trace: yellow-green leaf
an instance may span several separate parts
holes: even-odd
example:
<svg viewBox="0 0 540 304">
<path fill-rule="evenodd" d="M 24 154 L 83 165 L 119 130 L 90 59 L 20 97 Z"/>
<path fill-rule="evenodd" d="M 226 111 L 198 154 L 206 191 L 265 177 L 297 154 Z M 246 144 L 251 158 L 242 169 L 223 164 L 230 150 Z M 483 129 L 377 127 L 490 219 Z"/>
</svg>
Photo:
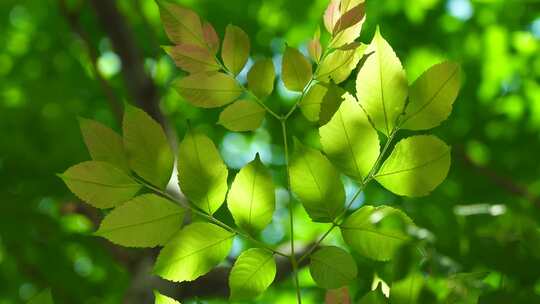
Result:
<svg viewBox="0 0 540 304">
<path fill-rule="evenodd" d="M 343 210 L 344 206 L 345 193 L 343 185 L 340 179 L 339 173 L 326 158 L 323 154 L 316 150 L 305 146 L 295 139 L 295 148 L 291 159 L 290 170 L 291 189 L 303 205 L 312 220 L 318 222 L 332 222 L 339 213 Z"/>
<path fill-rule="evenodd" d="M 129 172 L 129 167 L 122 141 L 122 138 L 118 134 L 108 127 L 96 121 L 80 118 L 79 121 L 82 134 L 88 150 L 93 160 L 107 162 L 126 172 Z"/>
<path fill-rule="evenodd" d="M 311 255 L 309 269 L 312 277 L 317 284 L 319 286 L 326 289 L 336 289 L 345 286 L 357 276 L 357 266 L 352 256 L 344 250 L 335 246 L 328 246 L 319 248 L 312 256 Z"/>
<path fill-rule="evenodd" d="M 154 304 L 182 304 L 174 299 L 161 294 L 157 291 L 154 291 L 155 300 Z"/>
<path fill-rule="evenodd" d="M 302 91 L 311 78 L 312 76 L 312 67 L 310 62 L 295 48 L 287 47 L 283 56 L 282 67 L 282 77 L 284 84 L 286 88 L 292 91 Z"/>
<path fill-rule="evenodd" d="M 452 106 L 458 94 L 460 86 L 460 68 L 457 63 L 449 62 L 444 62 L 433 66 L 423 73 L 411 86 L 409 90 L 409 99 L 402 125 L 402 128 L 413 130 L 426 130 L 437 126 L 449 116 L 452 110 Z"/>
<path fill-rule="evenodd" d="M 374 54 L 368 57 L 359 72 L 356 81 L 356 91 L 357 97 L 361 105 L 366 111 L 377 129 L 386 135 L 390 134 L 396 125 L 396 121 L 404 109 L 408 88 L 406 76 L 401 64 L 398 58 L 391 47 L 381 35 L 378 29 L 366 53 L 374 52 Z"/>
<path fill-rule="evenodd" d="M 205 274 L 226 258 L 232 246 L 232 242 L 234 234 L 220 227 L 213 224 L 202 222 L 197 222 L 187 226 L 177 233 L 166 245 L 161 251 L 154 267 L 154 273 L 165 279 L 177 282 L 192 281 Z"/>
<path fill-rule="evenodd" d="M 355 46 L 344 50 L 338 49 L 329 54 L 320 64 L 316 77 L 317 80 L 327 82 L 331 79 L 337 84 L 338 84 L 346 80 L 358 64 L 368 45 L 361 44 L 355 45 Z"/>
<path fill-rule="evenodd" d="M 250 232 L 255 232 L 260 231 L 270 223 L 275 209 L 275 191 L 270 172 L 261 162 L 258 153 L 255 159 L 239 171 L 233 182 L 227 198 L 227 205 L 237 225 L 242 228 Z"/>
<path fill-rule="evenodd" d="M 130 199 L 141 189 L 141 185 L 139 184 L 123 171 L 108 163 L 97 161 L 88 161 L 72 166 L 60 175 L 68 187 L 77 197 L 95 207 L 104 209 L 114 207 Z"/>
<path fill-rule="evenodd" d="M 207 44 L 209 49 L 212 53 L 212 54 L 216 54 L 219 49 L 220 42 L 219 37 L 216 32 L 213 26 L 208 22 L 203 22 L 203 36 L 206 43 Z"/>
<path fill-rule="evenodd" d="M 242 89 L 234 78 L 226 74 L 218 72 L 210 72 L 208 73 L 196 73 L 180 79 L 176 81 L 173 85 L 180 95 L 184 97 L 189 102 L 197 107 L 208 108 L 220 107 L 233 101 L 242 94 Z"/>
<path fill-rule="evenodd" d="M 406 233 L 408 226 L 413 225 L 412 220 L 400 210 L 386 206 L 375 207 L 371 206 L 364 206 L 349 216 L 341 226 L 342 235 L 346 243 L 359 253 L 374 260 L 381 261 L 386 261 L 391 259 L 399 247 L 410 239 Z"/>
<path fill-rule="evenodd" d="M 52 294 L 50 289 L 46 289 L 42 291 L 38 293 L 38 294 L 31 298 L 27 304 L 54 304 L 54 302 Z"/>
<path fill-rule="evenodd" d="M 390 290 L 390 300 L 392 304 L 413 304 L 418 302 L 422 288 L 424 284 L 424 279 L 421 273 L 413 272 L 403 279 L 397 282 L 393 282 Z"/>
<path fill-rule="evenodd" d="M 335 36 L 341 32 L 345 30 L 354 26 L 359 23 L 364 19 L 365 15 L 365 5 L 363 1 L 361 3 L 350 9 L 343 14 L 337 21 L 332 31 L 332 35 Z"/>
<path fill-rule="evenodd" d="M 326 29 L 329 33 L 333 33 L 334 26 L 341 15 L 340 10 L 340 0 L 331 0 L 328 5 L 325 11 L 323 18 L 324 24 Z"/>
<path fill-rule="evenodd" d="M 274 65 L 271 59 L 261 59 L 256 62 L 251 68 L 247 76 L 248 87 L 258 98 L 262 99 L 270 95 L 274 88 L 275 74 Z"/>
<path fill-rule="evenodd" d="M 347 92 L 345 98 L 339 109 L 328 123 L 319 129 L 323 150 L 332 162 L 346 174 L 359 181 L 361 181 L 370 171 L 379 156 L 379 140 L 377 132 L 371 125 L 367 117 L 358 104 L 355 98 Z"/>
<path fill-rule="evenodd" d="M 194 204 L 209 214 L 212 214 L 223 204 L 227 190 L 227 181 L 228 171 L 215 145 L 207 136 L 202 133 L 197 131 L 189 130 L 182 141 L 179 146 L 178 169 L 178 174 L 180 189 L 191 201 Z"/>
<path fill-rule="evenodd" d="M 177 66 L 186 71 L 191 73 L 216 71 L 220 69 L 220 67 L 215 58 L 208 48 L 204 48 L 196 45 L 184 44 L 180 44 L 175 46 L 168 46 L 163 48 L 173 60 Z"/>
<path fill-rule="evenodd" d="M 238 100 L 224 109 L 220 114 L 218 123 L 230 130 L 238 132 L 245 131 L 251 131 L 257 129 L 261 124 L 265 115 L 265 109 L 254 101 L 246 100 Z"/>
<path fill-rule="evenodd" d="M 152 247 L 164 245 L 180 228 L 183 221 L 185 210 L 177 204 L 154 194 L 145 194 L 136 197 L 118 207 L 113 210 L 104 218 L 95 234 L 99 236 L 103 237 L 116 244 L 127 247 Z"/>
<path fill-rule="evenodd" d="M 248 35 L 240 28 L 236 26 L 229 24 L 226 28 L 226 30 L 222 48 L 222 58 L 225 65 L 235 76 L 242 70 L 246 63 L 248 59 L 250 50 L 250 43 Z"/>
<path fill-rule="evenodd" d="M 387 189 L 397 194 L 414 197 L 423 196 L 428 194 L 438 186 L 446 177 L 449 170 L 451 160 L 450 155 L 450 147 L 446 145 L 443 141 L 434 136 L 422 135 L 405 138 L 397 143 L 391 154 L 385 161 L 374 178 Z"/>
<path fill-rule="evenodd" d="M 332 117 L 339 107 L 343 99 L 345 91 L 341 88 L 334 84 L 319 82 L 310 87 L 310 88 L 306 94 L 299 103 L 299 106 L 302 113 L 308 120 L 316 122 L 317 121 L 322 125 L 327 123 Z"/>
<path fill-rule="evenodd" d="M 253 248 L 247 250 L 240 255 L 233 266 L 230 273 L 229 280 L 230 296 L 231 300 L 252 300 L 265 291 L 272 283 L 276 274 L 276 264 L 272 253 L 266 250 L 258 248 Z"/>
<path fill-rule="evenodd" d="M 164 189 L 168 183 L 172 173 L 174 162 L 174 157 L 163 128 L 145 112 L 143 110 L 130 106 L 126 106 L 123 121 L 123 142 L 131 169 L 138 175 L 155 186 Z"/>
<path fill-rule="evenodd" d="M 158 1 L 160 16 L 166 32 L 170 40 L 176 44 L 181 44 L 185 43 L 195 45 L 202 47 L 207 47 L 204 37 L 201 21 L 198 15 L 193 11 L 180 5 L 166 1 Z"/>
</svg>

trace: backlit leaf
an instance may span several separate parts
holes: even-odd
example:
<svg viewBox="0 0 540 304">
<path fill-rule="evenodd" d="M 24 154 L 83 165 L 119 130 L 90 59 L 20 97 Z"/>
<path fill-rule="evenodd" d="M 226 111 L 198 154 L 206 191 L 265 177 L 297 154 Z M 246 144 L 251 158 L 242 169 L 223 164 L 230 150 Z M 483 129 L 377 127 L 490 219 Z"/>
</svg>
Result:
<svg viewBox="0 0 540 304">
<path fill-rule="evenodd" d="M 189 129 L 179 146 L 178 169 L 178 175 L 180 188 L 183 193 L 190 199 L 192 203 L 206 212 L 212 214 L 221 206 L 224 201 L 227 190 L 227 181 L 228 171 L 215 145 L 207 136 L 200 132 Z"/>
<path fill-rule="evenodd" d="M 316 122 L 317 121 L 322 125 L 329 121 L 338 109 L 343 99 L 344 90 L 336 85 L 331 83 L 325 83 L 319 82 L 310 87 L 308 91 L 299 103 L 299 106 L 302 113 L 308 120 Z"/>
<path fill-rule="evenodd" d="M 375 176 L 376 180 L 387 189 L 397 194 L 414 197 L 423 196 L 428 194 L 440 184 L 445 178 L 449 170 L 451 160 L 450 155 L 450 147 L 435 136 L 420 135 L 404 139 L 397 143 L 391 154 L 385 161 L 378 172 Z"/>
<path fill-rule="evenodd" d="M 229 287 L 231 292 L 230 297 L 233 300 L 252 300 L 265 291 L 270 286 L 274 279 L 276 274 L 276 264 L 272 253 L 266 250 L 258 248 L 253 248 L 247 250 L 240 255 L 233 266 L 230 273 L 229 280 Z"/>
<path fill-rule="evenodd" d="M 145 194 L 136 197 L 118 207 L 113 210 L 104 218 L 95 234 L 105 238 L 116 244 L 128 247 L 153 247 L 163 245 L 179 230 L 182 224 L 184 216 L 184 208 L 162 197 L 152 194 Z"/>
<path fill-rule="evenodd" d="M 308 47 L 307 45 L 309 55 L 314 62 L 319 63 L 322 53 L 322 47 L 319 39 L 318 38 L 314 38 L 308 42 Z"/>
<path fill-rule="evenodd" d="M 388 300 L 385 297 L 380 289 L 376 289 L 369 292 L 361 298 L 358 304 L 388 304 Z"/>
<path fill-rule="evenodd" d="M 197 222 L 187 226 L 177 233 L 165 246 L 161 251 L 154 267 L 154 273 L 165 279 L 176 282 L 191 281 L 207 273 L 218 264 L 226 258 L 232 246 L 232 242 L 234 234 L 220 227 L 213 224 L 202 222 Z"/>
<path fill-rule="evenodd" d="M 247 76 L 248 87 L 258 98 L 262 99 L 270 95 L 274 89 L 275 73 L 273 61 L 270 59 L 261 59 L 256 62 L 251 68 Z"/>
<path fill-rule="evenodd" d="M 405 73 L 398 58 L 390 46 L 377 30 L 373 39 L 366 53 L 374 52 L 374 54 L 368 57 L 359 72 L 356 81 L 356 93 L 359 101 L 373 122 L 376 128 L 384 134 L 389 135 L 396 125 L 396 121 L 402 112 L 403 112 L 408 89 Z"/>
<path fill-rule="evenodd" d="M 92 161 L 88 161 L 72 166 L 60 175 L 70 190 L 79 198 L 97 208 L 112 208 L 128 200 L 132 197 L 141 189 L 141 185 L 139 184 L 123 171 L 106 162 Z"/>
<path fill-rule="evenodd" d="M 237 225 L 242 228 L 250 232 L 259 231 L 265 227 L 271 222 L 273 213 L 275 209 L 275 190 L 269 170 L 265 168 L 257 154 L 255 159 L 239 171 L 235 178 L 228 195 L 227 200 L 228 207 Z"/>
<path fill-rule="evenodd" d="M 323 150 L 332 162 L 346 174 L 359 181 L 361 181 L 369 172 L 373 166 L 379 155 L 379 141 L 377 132 L 373 128 L 354 97 L 346 92 L 345 97 L 339 109 L 328 123 L 319 129 Z"/>
<path fill-rule="evenodd" d="M 316 79 L 322 81 L 328 81 L 331 79 L 338 84 L 346 80 L 358 64 L 368 45 L 360 44 L 355 44 L 353 47 L 342 50 L 338 49 L 331 53 L 321 62 Z"/>
<path fill-rule="evenodd" d="M 178 44 L 180 45 L 164 47 L 164 49 L 173 60 L 177 66 L 186 71 L 191 73 L 204 72 L 216 71 L 220 69 L 220 67 L 216 61 L 215 57 L 210 52 L 208 49 L 196 45 L 184 44 Z"/>
<path fill-rule="evenodd" d="M 226 74 L 218 72 L 212 72 L 208 73 L 196 73 L 180 79 L 176 81 L 173 85 L 180 95 L 184 97 L 189 102 L 197 107 L 208 108 L 220 107 L 233 101 L 241 95 L 242 89 L 238 84 L 234 78 Z"/>
<path fill-rule="evenodd" d="M 313 221 L 320 222 L 330 222 L 343 210 L 345 197 L 344 188 L 340 178 L 339 173 L 326 158 L 323 154 L 316 150 L 305 146 L 295 139 L 295 148 L 291 159 L 290 170 L 291 187 L 293 192 L 299 199 Z"/>
<path fill-rule="evenodd" d="M 244 100 L 238 100 L 224 109 L 220 114 L 218 123 L 230 130 L 238 132 L 245 131 L 251 131 L 257 129 L 261 124 L 265 115 L 265 109 L 254 101 Z"/>
<path fill-rule="evenodd" d="M 449 116 L 452 110 L 452 106 L 458 94 L 460 86 L 460 68 L 458 64 L 450 62 L 444 62 L 433 66 L 421 75 L 411 86 L 409 90 L 409 100 L 403 121 L 402 128 L 414 130 L 426 130 L 437 126 Z"/>
<path fill-rule="evenodd" d="M 123 142 L 128 158 L 130 166 L 135 173 L 150 183 L 162 189 L 167 185 L 172 173 L 174 162 L 174 157 L 163 128 L 145 112 L 143 110 L 130 106 L 126 106 L 123 121 Z"/>
<path fill-rule="evenodd" d="M 155 300 L 154 304 L 181 304 L 181 303 L 171 298 L 161 294 L 157 291 L 154 291 Z"/>
<path fill-rule="evenodd" d="M 176 44 L 188 44 L 197 45 L 201 47 L 207 47 L 204 37 L 201 21 L 198 15 L 193 11 L 180 5 L 166 1 L 158 1 L 158 3 L 161 19 L 169 39 Z"/>
<path fill-rule="evenodd" d="M 222 48 L 222 58 L 225 65 L 235 76 L 242 70 L 246 63 L 248 59 L 250 50 L 250 43 L 248 35 L 240 28 L 236 26 L 229 24 L 226 29 L 225 35 Z"/>
<path fill-rule="evenodd" d="M 359 23 L 364 19 L 365 15 L 365 6 L 364 1 L 356 6 L 345 12 L 337 21 L 332 31 L 333 36 L 335 36 L 341 32 Z"/>
<path fill-rule="evenodd" d="M 368 206 L 364 206 L 349 216 L 341 226 L 342 235 L 346 243 L 359 253 L 369 258 L 380 261 L 386 261 L 391 259 L 398 248 L 403 244 L 409 240 L 406 231 L 407 226 L 412 225 L 412 220 L 402 212 L 400 210 L 385 206 L 378 207 Z"/>
<path fill-rule="evenodd" d="M 213 53 L 211 54 L 216 54 L 219 49 L 220 42 L 219 37 L 216 32 L 213 26 L 208 22 L 203 22 L 203 28 L 202 26 L 204 40 L 208 46 L 209 50 Z"/>
<path fill-rule="evenodd" d="M 335 289 L 346 285 L 357 276 L 357 266 L 352 256 L 344 250 L 338 247 L 332 246 L 322 247 L 315 252 L 311 257 L 310 265 L 309 267 L 311 275 L 318 286 L 327 289 Z"/>
<path fill-rule="evenodd" d="M 108 127 L 96 121 L 80 118 L 79 120 L 80 126 L 84 141 L 93 160 L 107 162 L 126 172 L 129 172 L 129 167 L 122 141 L 122 138 L 118 134 Z"/>
<path fill-rule="evenodd" d="M 340 9 L 340 0 L 331 0 L 325 11 L 323 19 L 324 19 L 324 23 L 325 27 L 329 33 L 333 33 L 334 26 L 337 21 L 340 17 L 341 16 Z"/>
<path fill-rule="evenodd" d="M 390 291 L 390 302 L 393 304 L 413 304 L 418 303 L 419 297 L 424 283 L 424 279 L 420 273 L 413 273 L 408 276 L 402 280 L 395 282 L 393 282 Z"/>
<path fill-rule="evenodd" d="M 284 84 L 286 88 L 292 91 L 302 91 L 312 77 L 312 67 L 310 62 L 295 48 L 287 47 L 283 56 L 282 67 L 282 77 Z"/>
</svg>

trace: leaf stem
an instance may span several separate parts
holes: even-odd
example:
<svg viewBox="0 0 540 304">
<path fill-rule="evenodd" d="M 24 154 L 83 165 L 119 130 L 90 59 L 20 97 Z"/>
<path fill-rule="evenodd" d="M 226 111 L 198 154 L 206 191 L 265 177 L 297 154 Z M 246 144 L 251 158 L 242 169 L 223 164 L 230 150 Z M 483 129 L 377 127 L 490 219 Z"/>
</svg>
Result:
<svg viewBox="0 0 540 304">
<path fill-rule="evenodd" d="M 177 198 L 170 194 L 150 184 L 145 181 L 138 178 L 135 178 L 139 183 L 145 187 L 170 200 L 177 203 L 183 207 L 190 210 L 198 215 L 203 217 L 209 221 L 223 228 L 224 229 L 236 234 L 274 253 L 274 254 L 289 258 L 289 255 L 276 250 L 272 248 L 263 242 L 260 241 L 245 233 L 226 224 L 214 217 L 198 209 L 188 202 Z"/>
</svg>

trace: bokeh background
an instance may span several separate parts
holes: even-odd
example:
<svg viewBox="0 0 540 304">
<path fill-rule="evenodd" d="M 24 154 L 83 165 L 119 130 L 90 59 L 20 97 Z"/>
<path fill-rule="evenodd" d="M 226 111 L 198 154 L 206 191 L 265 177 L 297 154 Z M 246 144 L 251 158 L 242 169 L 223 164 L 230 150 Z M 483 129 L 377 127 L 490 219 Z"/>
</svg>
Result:
<svg viewBox="0 0 540 304">
<path fill-rule="evenodd" d="M 167 126 L 172 143 L 184 134 L 187 119 L 207 132 L 218 144 L 226 163 L 238 169 L 260 152 L 264 162 L 276 169 L 277 179 L 283 181 L 281 139 L 277 126 L 269 120 L 257 132 L 232 134 L 216 124 L 218 111 L 199 110 L 186 103 L 170 86 L 170 81 L 182 74 L 159 47 L 168 43 L 160 23 L 157 5 L 151 0 L 1 0 L 0 5 L 0 203 L 0 304 L 23 303 L 44 288 L 52 288 L 57 303 L 151 303 L 150 290 L 156 288 L 195 303 L 194 293 L 206 301 L 227 288 L 216 270 L 204 284 L 167 285 L 147 275 L 156 253 L 152 250 L 128 250 L 91 236 L 103 214 L 77 200 L 54 174 L 88 158 L 78 127 L 77 116 L 95 119 L 119 130 L 118 116 L 125 101 L 143 108 Z M 360 40 L 369 43 L 377 24 L 402 60 L 411 82 L 428 67 L 445 59 L 459 61 L 463 68 L 463 86 L 450 118 L 433 132 L 453 146 L 452 167 L 448 178 L 431 196 L 415 200 L 395 197 L 375 185 L 370 186 L 356 204 L 389 204 L 404 209 L 419 226 L 418 237 L 424 245 L 422 271 L 429 276 L 427 303 L 476 303 L 479 294 L 481 303 L 540 303 L 540 2 L 531 0 L 369 0 L 367 8 L 367 18 Z M 319 24 L 328 0 L 178 0 L 213 23 L 221 37 L 228 22 L 241 26 L 251 37 L 252 57 L 271 56 L 278 67 L 285 42 L 303 49 Z M 286 209 L 276 211 L 274 222 L 261 236 L 266 242 L 278 244 L 288 240 Z M 263 303 L 294 303 L 294 293 L 290 280 L 285 276 L 258 302 Z M 326 227 L 309 223 L 299 208 L 297 236 L 301 243 L 308 244 Z M 360 294 L 368 290 L 376 265 L 361 260 L 358 285 L 351 287 L 351 292 Z M 321 303 L 323 296 L 304 269 L 301 277 L 306 303 Z M 315 128 L 297 115 L 291 127 L 306 142 L 317 142 Z M 284 112 L 294 100 L 281 85 L 269 101 L 273 109 Z M 281 207 L 288 198 L 282 187 L 277 192 Z M 231 258 L 241 250 L 243 244 L 237 241 Z M 350 78 L 347 88 L 354 89 L 354 78 Z M 354 192 L 354 185 L 347 182 L 349 194 Z M 336 234 L 329 242 L 339 242 Z"/>
</svg>

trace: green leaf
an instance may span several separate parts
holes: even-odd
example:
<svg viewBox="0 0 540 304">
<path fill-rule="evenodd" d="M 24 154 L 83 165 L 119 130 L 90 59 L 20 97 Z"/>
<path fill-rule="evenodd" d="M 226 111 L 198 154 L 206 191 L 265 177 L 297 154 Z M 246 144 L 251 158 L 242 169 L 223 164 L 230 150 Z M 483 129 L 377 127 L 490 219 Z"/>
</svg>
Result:
<svg viewBox="0 0 540 304">
<path fill-rule="evenodd" d="M 302 145 L 295 137 L 295 148 L 291 159 L 290 170 L 291 188 L 302 203 L 308 214 L 314 222 L 332 222 L 339 213 L 343 210 L 345 195 L 344 188 L 338 172 L 326 158 L 323 154 L 316 150 Z"/>
<path fill-rule="evenodd" d="M 320 60 L 322 55 L 322 47 L 319 39 L 318 38 L 314 38 L 308 42 L 308 46 L 307 46 L 310 57 L 314 62 L 319 63 Z"/>
<path fill-rule="evenodd" d="M 272 283 L 276 274 L 276 264 L 272 253 L 266 250 L 258 248 L 253 248 L 247 250 L 240 255 L 236 261 L 230 273 L 229 280 L 230 296 L 231 300 L 252 300 L 265 291 Z"/>
<path fill-rule="evenodd" d="M 456 63 L 448 62 L 444 62 L 433 66 L 421 75 L 412 85 L 409 90 L 409 102 L 407 106 L 404 119 L 402 124 L 402 128 L 413 130 L 426 130 L 437 126 L 449 116 L 452 110 L 452 106 L 458 94 L 461 82 L 460 77 L 460 66 Z"/>
<path fill-rule="evenodd" d="M 128 158 L 130 166 L 135 173 L 150 183 L 163 190 L 167 185 L 172 173 L 174 162 L 174 157 L 163 128 L 145 112 L 143 110 L 127 105 L 125 111 L 123 121 L 123 142 Z"/>
<path fill-rule="evenodd" d="M 189 130 L 182 141 L 179 146 L 178 170 L 179 184 L 182 192 L 198 207 L 202 209 L 209 214 L 213 214 L 223 203 L 227 190 L 227 181 L 228 171 L 214 143 L 205 135 L 200 132 Z"/>
<path fill-rule="evenodd" d="M 397 282 L 393 282 L 390 291 L 390 302 L 393 304 L 414 304 L 418 303 L 419 296 L 423 286 L 424 280 L 423 276 L 419 273 L 413 273 L 404 279 Z"/>
<path fill-rule="evenodd" d="M 95 207 L 104 209 L 114 207 L 130 199 L 141 189 L 141 185 L 139 184 L 123 171 L 106 162 L 92 161 L 88 161 L 72 166 L 60 175 L 68 187 L 77 197 Z"/>
<path fill-rule="evenodd" d="M 226 28 L 226 30 L 222 48 L 222 58 L 225 65 L 234 75 L 238 75 L 245 65 L 248 59 L 250 50 L 250 43 L 248 35 L 240 28 L 236 26 L 229 24 Z"/>
<path fill-rule="evenodd" d="M 155 297 L 155 301 L 154 304 L 181 304 L 181 303 L 171 298 L 161 294 L 157 291 L 154 290 L 153 292 Z"/>
<path fill-rule="evenodd" d="M 50 289 L 45 289 L 30 299 L 28 303 L 26 304 L 54 304 L 54 302 L 51 291 Z"/>
<path fill-rule="evenodd" d="M 254 95 L 261 99 L 265 98 L 271 94 L 274 88 L 275 74 L 274 65 L 271 59 L 261 59 L 256 62 L 251 68 L 247 75 L 248 88 L 252 91 Z"/>
<path fill-rule="evenodd" d="M 357 266 L 352 256 L 344 250 L 338 247 L 332 246 L 322 247 L 314 253 L 311 257 L 309 268 L 311 275 L 318 286 L 327 289 L 335 289 L 346 285 L 357 276 Z"/>
<path fill-rule="evenodd" d="M 203 32 L 201 21 L 198 15 L 193 11 L 180 5 L 166 1 L 157 1 L 159 8 L 161 20 L 164 26 L 166 32 L 170 40 L 176 44 L 191 44 L 206 48 L 208 46 L 205 40 L 205 36 Z"/>
<path fill-rule="evenodd" d="M 451 158 L 450 155 L 451 148 L 435 136 L 421 135 L 404 139 L 397 143 L 391 154 L 385 161 L 374 178 L 387 189 L 399 195 L 403 195 L 413 197 L 423 196 L 428 194 L 438 186 L 446 177 L 450 167 Z"/>
<path fill-rule="evenodd" d="M 116 132 L 104 125 L 96 121 L 82 118 L 79 118 L 80 126 L 84 141 L 93 160 L 107 162 L 126 172 L 129 172 L 129 167 L 122 141 L 122 138 Z"/>
<path fill-rule="evenodd" d="M 153 247 L 163 245 L 179 230 L 183 222 L 185 210 L 178 205 L 166 199 L 154 194 L 145 194 L 136 197 L 118 207 L 113 210 L 104 218 L 95 234 L 99 236 L 103 237 L 116 244 L 128 247 Z"/>
<path fill-rule="evenodd" d="M 242 228 L 250 232 L 260 231 L 270 223 L 275 209 L 275 190 L 269 170 L 265 168 L 257 154 L 255 159 L 239 171 L 233 182 L 227 198 L 228 207 L 237 225 Z"/>
<path fill-rule="evenodd" d="M 388 304 L 388 300 L 385 297 L 380 289 L 376 289 L 369 292 L 361 298 L 358 304 Z"/>
<path fill-rule="evenodd" d="M 312 76 L 312 67 L 310 62 L 305 58 L 303 54 L 296 49 L 287 46 L 285 52 L 283 56 L 282 67 L 282 77 L 284 84 L 286 88 L 292 91 L 296 91 L 301 92 L 310 80 Z"/>
<path fill-rule="evenodd" d="M 232 242 L 234 234 L 220 227 L 213 224 L 201 222 L 197 222 L 189 225 L 184 228 L 173 237 L 165 246 L 161 251 L 157 259 L 154 269 L 154 273 L 165 279 L 177 282 L 192 281 L 205 274 L 226 258 L 232 246 Z"/>
<path fill-rule="evenodd" d="M 242 93 L 242 89 L 234 78 L 226 74 L 218 72 L 202 73 L 192 74 L 175 81 L 173 85 L 180 95 L 184 97 L 189 102 L 195 106 L 205 108 L 209 108 L 220 107 L 233 101 L 239 97 Z"/>
<path fill-rule="evenodd" d="M 404 109 L 408 88 L 406 76 L 401 64 L 398 58 L 391 47 L 381 35 L 378 29 L 366 53 L 374 52 L 374 54 L 368 57 L 359 72 L 356 81 L 356 90 L 358 100 L 369 116 L 377 129 L 386 135 L 390 134 L 396 125 L 396 121 Z"/>
<path fill-rule="evenodd" d="M 341 232 L 346 243 L 359 253 L 369 258 L 380 261 L 386 261 L 391 259 L 400 246 L 409 240 L 409 238 L 406 233 L 406 229 L 409 225 L 413 225 L 412 220 L 400 210 L 386 206 L 377 207 L 369 206 L 364 206 L 349 216 L 341 226 Z"/>
<path fill-rule="evenodd" d="M 320 64 L 316 77 L 316 80 L 328 82 L 330 79 L 338 84 L 346 80 L 358 64 L 368 45 L 360 44 L 356 44 L 352 47 L 344 50 L 338 49 L 329 54 Z"/>
<path fill-rule="evenodd" d="M 224 109 L 220 114 L 218 123 L 230 130 L 238 132 L 245 131 L 252 131 L 258 128 L 261 124 L 265 116 L 265 109 L 255 102 L 247 100 L 238 100 Z"/>
<path fill-rule="evenodd" d="M 299 103 L 300 110 L 307 119 L 314 122 L 318 121 L 320 125 L 326 124 L 332 117 L 338 109 L 343 99 L 343 96 L 346 91 L 334 84 L 319 82 L 310 87 L 308 91 Z"/>
<path fill-rule="evenodd" d="M 173 60 L 177 66 L 186 71 L 191 73 L 206 72 L 216 71 L 221 69 L 214 56 L 209 49 L 195 45 L 185 44 L 180 44 L 175 46 L 162 47 Z"/>
<path fill-rule="evenodd" d="M 379 155 L 379 140 L 377 132 L 371 125 L 367 117 L 358 104 L 355 98 L 351 94 L 347 93 L 339 109 L 328 123 L 319 129 L 321 143 L 324 151 L 331 161 L 346 174 L 359 181 L 366 177 L 375 163 Z"/>
</svg>

